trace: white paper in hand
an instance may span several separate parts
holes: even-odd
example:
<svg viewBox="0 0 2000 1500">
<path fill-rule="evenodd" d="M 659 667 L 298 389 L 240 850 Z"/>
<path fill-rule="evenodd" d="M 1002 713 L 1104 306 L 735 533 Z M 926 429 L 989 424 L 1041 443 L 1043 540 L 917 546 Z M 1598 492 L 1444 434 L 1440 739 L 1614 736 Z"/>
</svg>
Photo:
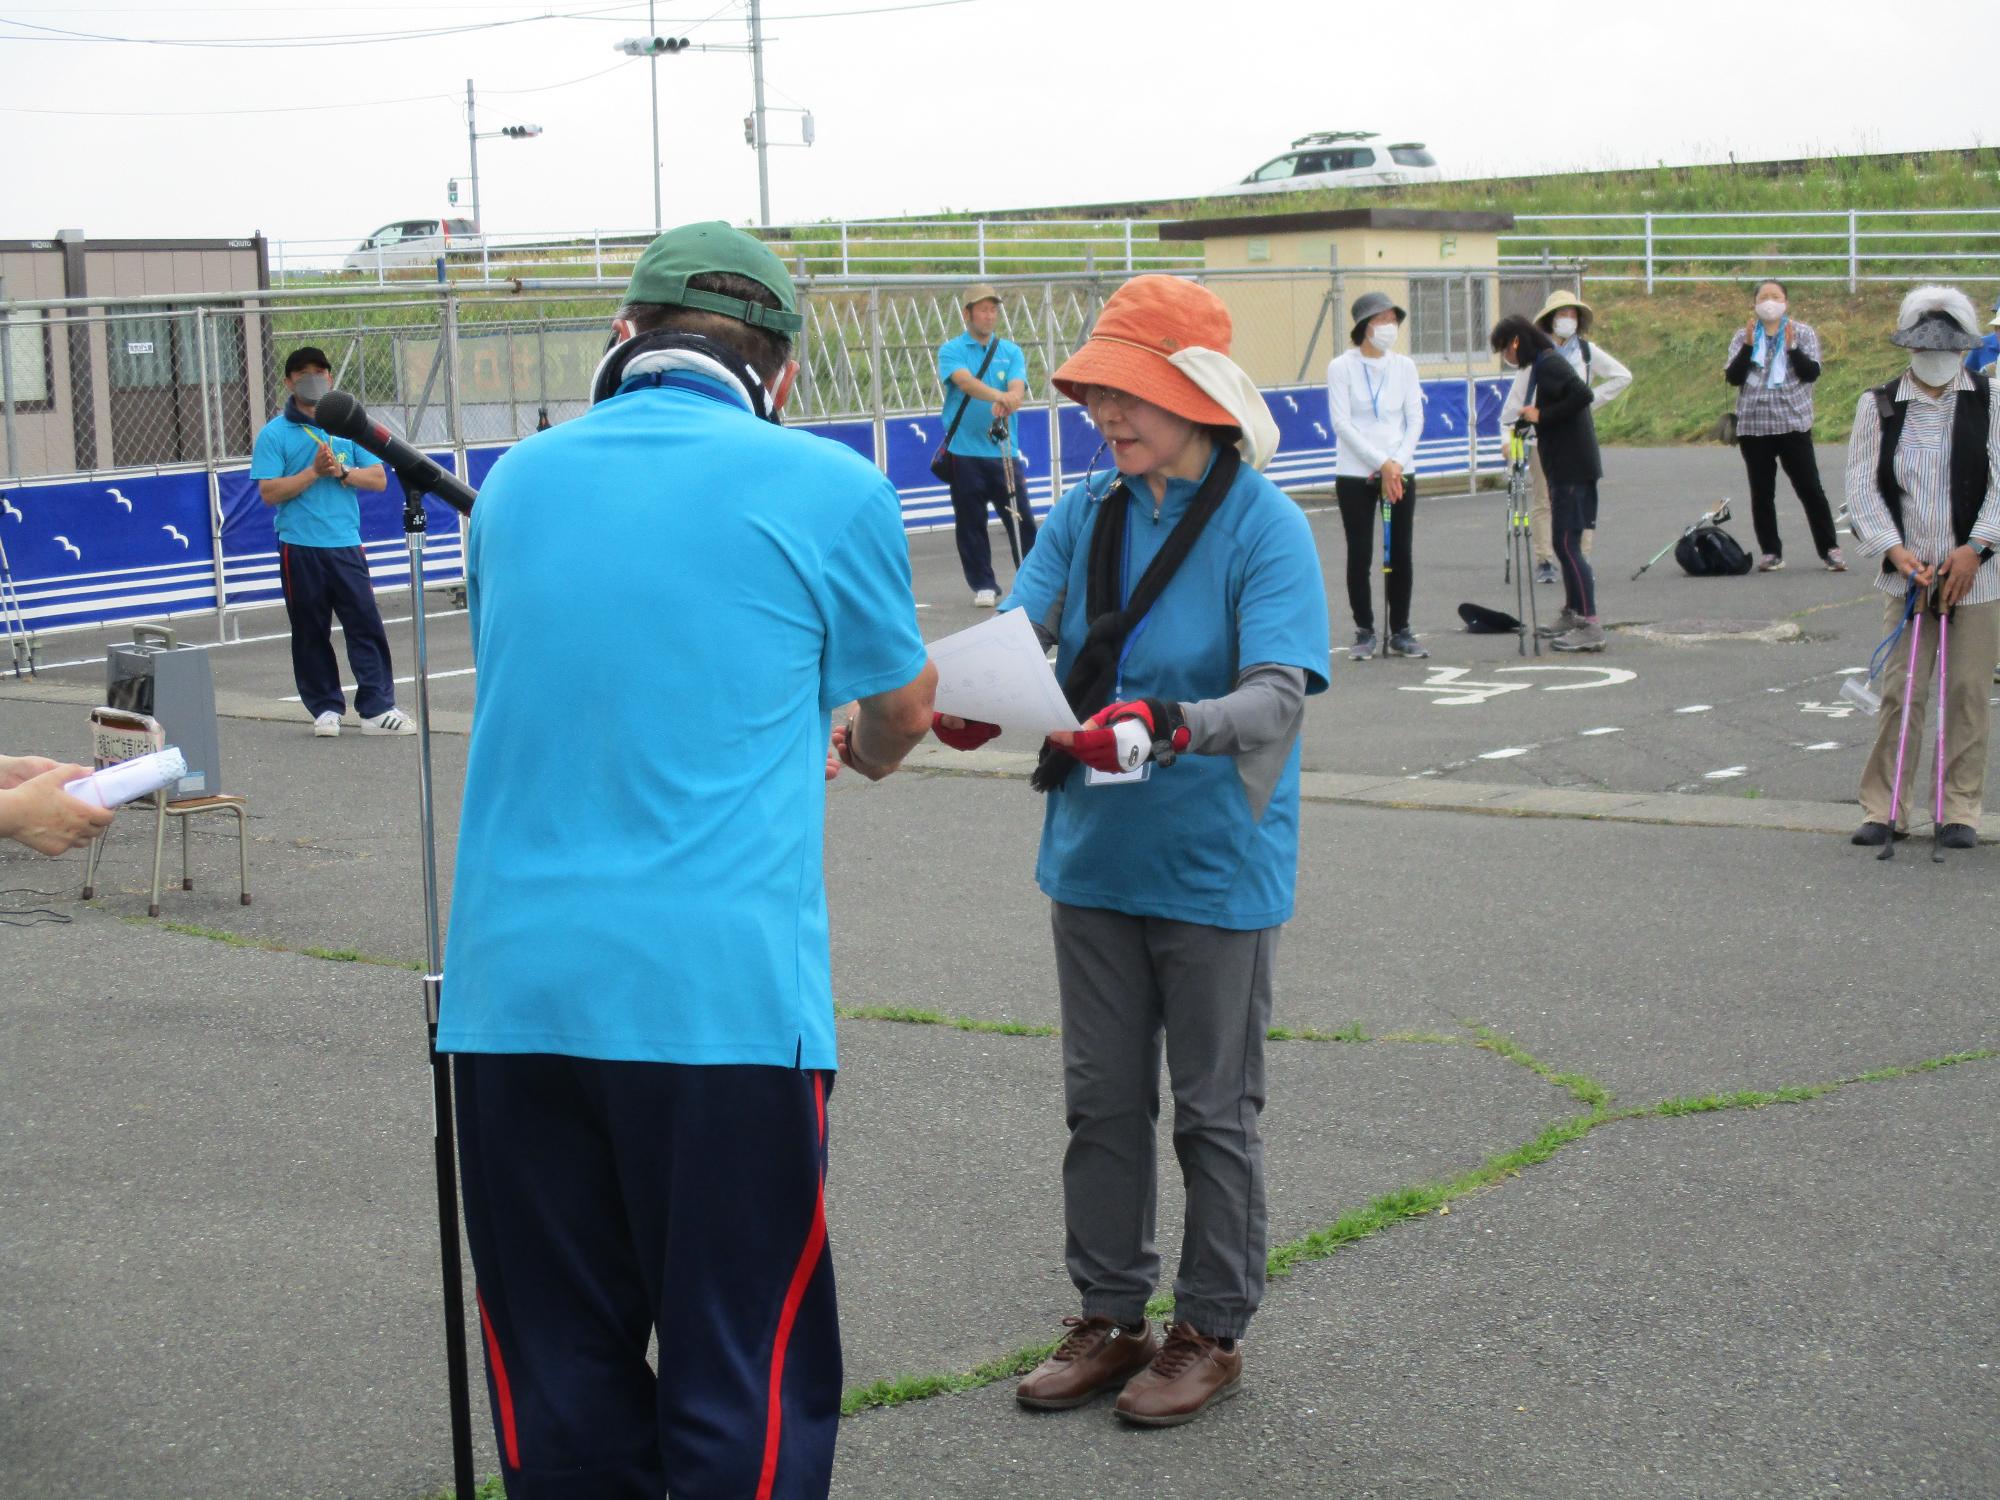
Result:
<svg viewBox="0 0 2000 1500">
<path fill-rule="evenodd" d="M 1013 609 L 931 644 L 928 652 L 939 673 L 935 704 L 939 713 L 995 724 L 1005 731 L 1041 737 L 1055 730 L 1077 730 L 1080 725 L 1068 704 L 1024 609 Z"/>
</svg>

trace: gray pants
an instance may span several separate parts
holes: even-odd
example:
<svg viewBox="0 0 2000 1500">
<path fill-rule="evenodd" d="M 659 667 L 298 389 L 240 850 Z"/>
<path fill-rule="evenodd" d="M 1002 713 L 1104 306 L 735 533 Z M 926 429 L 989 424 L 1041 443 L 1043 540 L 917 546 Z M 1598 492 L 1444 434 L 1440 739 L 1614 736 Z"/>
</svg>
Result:
<svg viewBox="0 0 2000 1500">
<path fill-rule="evenodd" d="M 1269 1024 L 1278 928 L 1240 931 L 1055 903 L 1052 916 L 1061 1007 L 1066 1114 L 1070 1137 L 1064 1161 L 1067 1268 L 1082 1297 L 1083 1313 L 1136 1323 L 1157 1284 L 1160 1263 L 1156 1245 L 1158 1085 L 1163 1036 L 1174 1102 L 1173 1139 L 1185 1186 L 1186 1208 L 1174 1314 L 1210 1337 L 1241 1337 L 1260 1301 L 1265 1281 L 1268 1235 L 1259 1116 L 1265 1101 L 1264 1043 Z"/>
</svg>

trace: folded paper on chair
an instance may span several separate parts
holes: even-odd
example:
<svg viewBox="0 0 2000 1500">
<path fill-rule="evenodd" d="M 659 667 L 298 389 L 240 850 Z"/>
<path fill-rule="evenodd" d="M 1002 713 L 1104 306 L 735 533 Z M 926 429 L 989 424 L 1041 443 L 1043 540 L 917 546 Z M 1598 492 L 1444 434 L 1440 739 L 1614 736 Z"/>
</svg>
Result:
<svg viewBox="0 0 2000 1500">
<path fill-rule="evenodd" d="M 1015 608 L 929 645 L 928 652 L 939 673 L 934 706 L 940 713 L 997 725 L 1004 731 L 1041 737 L 1055 730 L 1075 730 L 1081 726 L 1069 706 L 1025 611 Z"/>
<path fill-rule="evenodd" d="M 64 791 L 78 799 L 106 809 L 114 808 L 174 785 L 187 775 L 187 767 L 183 754 L 177 747 L 167 748 L 104 767 L 65 785 Z"/>
</svg>

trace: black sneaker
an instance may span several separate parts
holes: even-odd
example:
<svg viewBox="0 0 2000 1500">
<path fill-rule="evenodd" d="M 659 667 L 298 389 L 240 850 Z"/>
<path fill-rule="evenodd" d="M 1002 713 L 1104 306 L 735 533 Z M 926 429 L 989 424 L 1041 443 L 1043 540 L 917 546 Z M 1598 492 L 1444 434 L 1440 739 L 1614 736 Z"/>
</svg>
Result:
<svg viewBox="0 0 2000 1500">
<path fill-rule="evenodd" d="M 1430 654 L 1427 649 L 1423 648 L 1414 633 L 1407 627 L 1392 633 L 1384 649 L 1384 656 L 1400 656 L 1414 658 L 1427 658 Z"/>
<path fill-rule="evenodd" d="M 1552 561 L 1543 561 L 1536 564 L 1534 572 L 1534 580 L 1536 584 L 1548 585 L 1557 583 L 1559 579 L 1557 567 Z"/>
<path fill-rule="evenodd" d="M 1972 826 L 1962 823 L 1947 823 L 1938 830 L 1936 838 L 1940 847 L 1959 850 L 1969 850 L 1977 847 L 1978 839 L 1976 831 Z"/>
<path fill-rule="evenodd" d="M 1378 639 L 1372 630 L 1358 630 L 1350 647 L 1350 658 L 1355 661 L 1364 661 L 1372 659 L 1376 653 Z"/>
<path fill-rule="evenodd" d="M 1875 821 L 1866 821 L 1850 836 L 1850 843 L 1857 846 L 1874 847 L 1887 844 L 1890 840 L 1892 831 L 1889 824 Z"/>
</svg>

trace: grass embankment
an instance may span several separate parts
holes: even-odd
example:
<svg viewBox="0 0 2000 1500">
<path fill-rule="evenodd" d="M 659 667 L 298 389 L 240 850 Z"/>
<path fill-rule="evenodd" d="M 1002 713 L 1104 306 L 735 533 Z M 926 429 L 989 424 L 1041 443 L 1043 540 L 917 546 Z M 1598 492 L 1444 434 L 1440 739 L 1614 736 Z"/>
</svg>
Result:
<svg viewBox="0 0 2000 1500">
<path fill-rule="evenodd" d="M 1721 378 L 1731 332 L 1748 318 L 1752 292 L 1745 286 L 1681 286 L 1660 289 L 1650 296 L 1638 289 L 1587 285 L 1585 295 L 1597 315 L 1594 337 L 1633 370 L 1634 383 L 1625 394 L 1595 416 L 1599 437 L 1606 442 L 1637 445 L 1677 444 L 1711 439 L 1721 414 L 1734 408 L 1735 390 Z M 1795 316 L 1814 327 L 1820 337 L 1823 373 L 1815 392 L 1815 440 L 1829 443 L 1846 441 L 1861 391 L 1892 376 L 1907 363 L 1907 354 L 1888 343 L 1904 286 L 1869 286 L 1850 296 L 1843 287 L 1801 284 L 1790 289 Z M 1975 306 L 1990 306 L 1979 289 L 1973 288 Z"/>
</svg>

